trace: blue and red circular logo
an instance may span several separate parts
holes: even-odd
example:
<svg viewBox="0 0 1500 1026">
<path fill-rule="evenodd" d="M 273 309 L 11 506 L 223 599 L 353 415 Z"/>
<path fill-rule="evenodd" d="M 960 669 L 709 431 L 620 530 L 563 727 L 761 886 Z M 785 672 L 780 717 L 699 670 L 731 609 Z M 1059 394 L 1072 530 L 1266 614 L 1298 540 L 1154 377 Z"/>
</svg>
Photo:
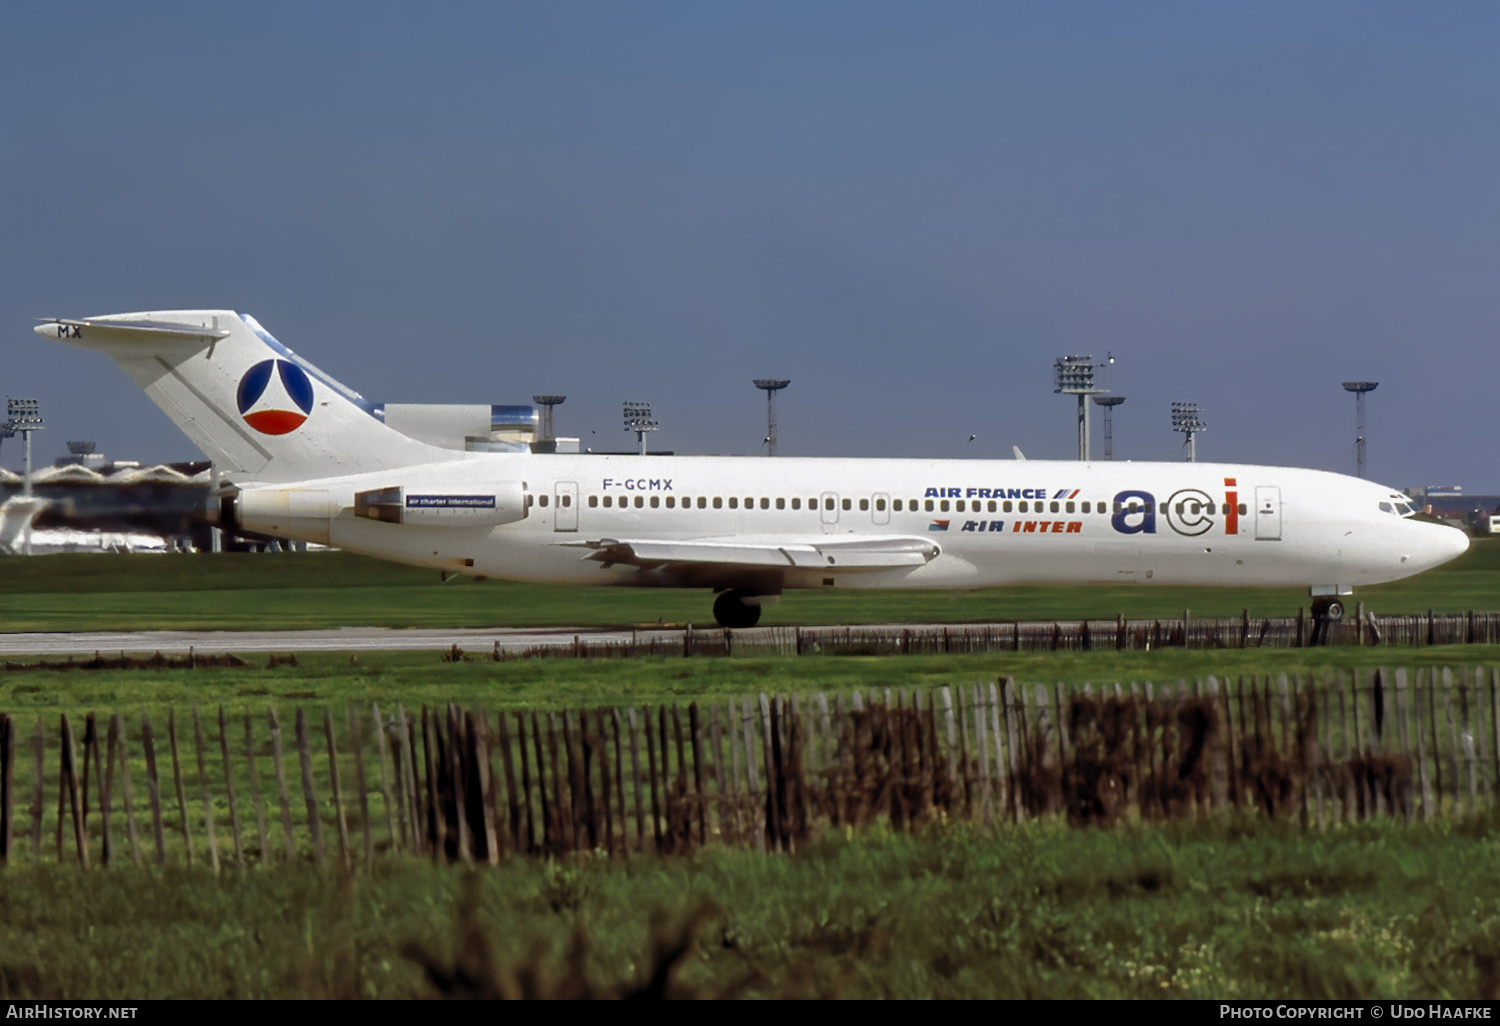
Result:
<svg viewBox="0 0 1500 1026">
<path fill-rule="evenodd" d="M 281 359 L 268 359 L 252 366 L 241 378 L 237 393 L 237 406 L 244 420 L 255 430 L 268 435 L 284 435 L 301 426 L 312 411 L 314 396 L 312 383 L 304 370 L 293 362 Z"/>
</svg>

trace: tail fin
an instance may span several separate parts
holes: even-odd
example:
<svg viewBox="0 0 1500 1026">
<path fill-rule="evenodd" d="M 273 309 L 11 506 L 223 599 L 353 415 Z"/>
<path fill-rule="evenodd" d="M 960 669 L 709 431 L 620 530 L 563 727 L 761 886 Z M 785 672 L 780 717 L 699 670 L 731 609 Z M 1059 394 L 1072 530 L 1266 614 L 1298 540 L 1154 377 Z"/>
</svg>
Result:
<svg viewBox="0 0 1500 1026">
<path fill-rule="evenodd" d="M 77 320 L 52 320 L 35 328 L 38 335 L 110 355 L 146 393 L 218 467 L 238 481 L 283 482 L 457 459 L 461 454 L 411 439 L 380 422 L 371 404 L 282 345 L 248 315 L 212 310 L 120 314 Z"/>
</svg>

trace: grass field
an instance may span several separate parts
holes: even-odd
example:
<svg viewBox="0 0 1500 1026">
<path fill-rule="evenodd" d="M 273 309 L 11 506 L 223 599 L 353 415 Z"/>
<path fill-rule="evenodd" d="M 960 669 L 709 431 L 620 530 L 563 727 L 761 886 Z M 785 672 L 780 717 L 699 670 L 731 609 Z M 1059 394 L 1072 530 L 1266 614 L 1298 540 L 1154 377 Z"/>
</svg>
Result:
<svg viewBox="0 0 1500 1026">
<path fill-rule="evenodd" d="M 354 625 L 452 627 L 713 623 L 708 591 L 566 587 L 459 579 L 441 584 L 437 574 L 344 553 L 303 554 L 61 555 L 0 560 L 0 623 L 5 631 L 176 629 L 318 628 Z M 1309 601 L 1303 589 L 1222 589 L 1102 585 L 1059 587 L 1032 586 L 968 591 L 792 591 L 765 612 L 763 624 L 835 624 L 1096 618 L 1173 618 L 1189 608 L 1196 616 L 1289 615 Z M 1457 561 L 1412 579 L 1362 590 L 1355 597 L 1383 614 L 1500 608 L 1500 541 L 1480 539 Z"/>
<path fill-rule="evenodd" d="M 268 668 L 263 660 L 245 668 L 180 670 L 0 671 L 0 709 L 18 715 L 180 709 L 194 703 L 262 713 L 267 705 L 333 706 L 404 703 L 409 708 L 457 703 L 466 707 L 555 709 L 734 698 L 763 692 L 783 694 L 988 683 L 1006 674 L 1028 683 L 1173 682 L 1213 674 L 1223 678 L 1279 672 L 1324 674 L 1337 669 L 1493 665 L 1500 661 L 1500 646 L 1470 645 L 1414 649 L 1348 648 L 1286 650 L 1186 650 L 956 654 L 887 656 L 588 659 L 536 659 L 493 662 L 480 652 L 473 662 L 444 663 L 437 653 L 364 653 L 356 666 L 343 655 L 303 655 L 297 667 Z"/>
<path fill-rule="evenodd" d="M 935 829 L 916 836 L 829 836 L 812 851 L 788 858 L 717 849 L 692 859 L 552 864 L 518 861 L 476 875 L 404 862 L 351 878 L 303 868 L 213 876 L 203 871 L 13 869 L 0 900 L 0 997 L 401 997 L 435 993 L 414 958 L 414 944 L 441 973 L 460 958 L 480 989 L 519 990 L 530 972 L 541 994 L 629 991 L 650 971 L 654 936 L 669 939 L 694 910 L 702 911 L 671 988 L 678 994 L 751 996 L 1345 998 L 1494 997 L 1500 947 L 1500 879 L 1492 872 L 1500 831 L 1477 821 L 1451 828 L 1370 825 L 1318 835 L 1231 822 L 1109 832 L 1032 826 L 991 836 L 964 828 Z"/>
</svg>

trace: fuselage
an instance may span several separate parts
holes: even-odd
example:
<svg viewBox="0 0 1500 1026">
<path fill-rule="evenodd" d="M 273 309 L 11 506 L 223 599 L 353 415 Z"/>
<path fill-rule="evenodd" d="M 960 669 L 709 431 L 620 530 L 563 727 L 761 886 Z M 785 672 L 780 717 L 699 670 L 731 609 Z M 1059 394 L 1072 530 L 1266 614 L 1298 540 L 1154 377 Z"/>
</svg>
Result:
<svg viewBox="0 0 1500 1026">
<path fill-rule="evenodd" d="M 969 588 L 1024 583 L 1119 582 L 1180 585 L 1353 587 L 1400 579 L 1452 559 L 1468 546 L 1462 532 L 1397 514 L 1400 494 L 1360 479 L 1314 470 L 1230 464 L 807 458 L 473 454 L 459 461 L 301 483 L 293 489 L 326 489 L 327 520 L 245 523 L 252 527 L 409 563 L 483 576 L 542 582 L 660 586 L 769 587 L 761 570 L 751 582 L 734 566 L 684 573 L 672 568 L 590 560 L 588 545 L 620 539 L 755 544 L 898 537 L 927 539 L 939 552 L 922 566 L 871 570 L 788 566 L 775 574 L 779 587 Z M 409 494 L 461 497 L 493 492 L 500 482 L 519 483 L 525 516 L 497 527 L 380 522 L 353 514 L 356 493 L 399 486 Z"/>
</svg>

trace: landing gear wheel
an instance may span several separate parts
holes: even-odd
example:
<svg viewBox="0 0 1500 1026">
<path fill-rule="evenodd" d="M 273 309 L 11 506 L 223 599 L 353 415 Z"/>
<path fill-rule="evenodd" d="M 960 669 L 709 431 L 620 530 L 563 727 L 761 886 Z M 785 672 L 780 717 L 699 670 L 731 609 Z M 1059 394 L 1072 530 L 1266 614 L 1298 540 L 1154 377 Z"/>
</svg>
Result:
<svg viewBox="0 0 1500 1026">
<path fill-rule="evenodd" d="M 748 597 L 748 593 L 732 590 L 726 590 L 718 595 L 713 606 L 713 613 L 716 620 L 721 626 L 728 628 L 747 628 L 755 626 L 761 616 L 761 606 L 748 604 L 744 600 Z"/>
<path fill-rule="evenodd" d="M 1312 613 L 1315 619 L 1321 619 L 1331 623 L 1337 623 L 1343 619 L 1345 610 L 1341 601 L 1337 598 L 1326 597 L 1315 599 L 1312 604 Z"/>
</svg>

